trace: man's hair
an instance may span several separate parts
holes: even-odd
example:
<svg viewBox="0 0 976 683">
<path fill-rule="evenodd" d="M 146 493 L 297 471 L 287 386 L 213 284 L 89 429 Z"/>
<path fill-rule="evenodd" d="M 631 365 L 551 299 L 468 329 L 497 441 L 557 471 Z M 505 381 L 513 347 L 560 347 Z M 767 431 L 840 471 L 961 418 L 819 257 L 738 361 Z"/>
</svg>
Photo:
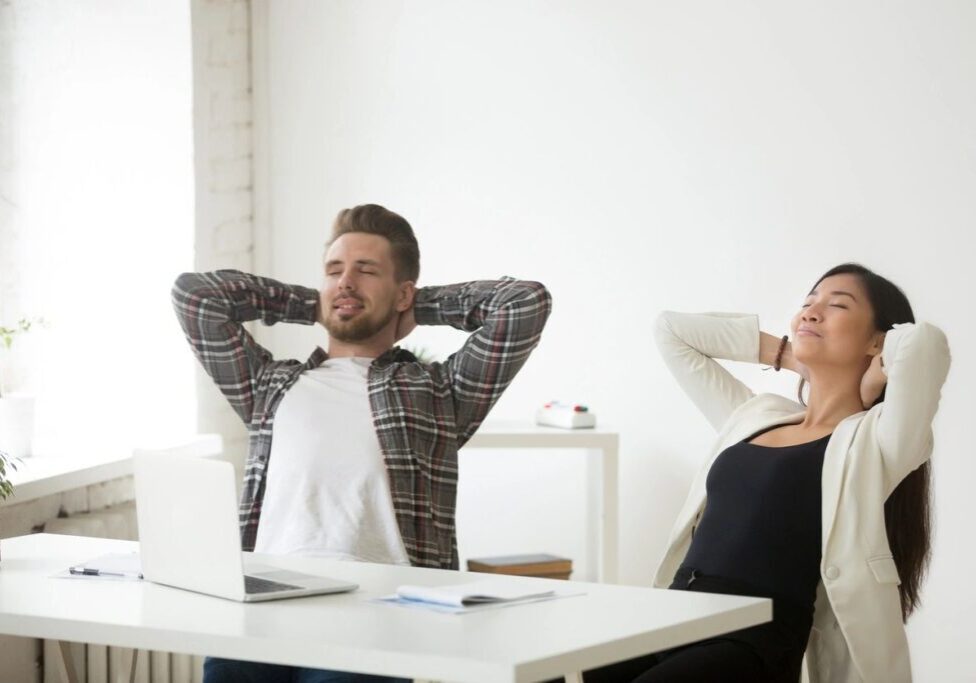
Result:
<svg viewBox="0 0 976 683">
<path fill-rule="evenodd" d="M 373 204 L 366 204 L 340 211 L 333 224 L 332 236 L 326 248 L 344 234 L 358 232 L 382 236 L 389 241 L 395 268 L 395 275 L 398 282 L 409 281 L 415 282 L 419 279 L 420 261 L 419 246 L 410 224 L 401 216 L 381 206 Z"/>
</svg>

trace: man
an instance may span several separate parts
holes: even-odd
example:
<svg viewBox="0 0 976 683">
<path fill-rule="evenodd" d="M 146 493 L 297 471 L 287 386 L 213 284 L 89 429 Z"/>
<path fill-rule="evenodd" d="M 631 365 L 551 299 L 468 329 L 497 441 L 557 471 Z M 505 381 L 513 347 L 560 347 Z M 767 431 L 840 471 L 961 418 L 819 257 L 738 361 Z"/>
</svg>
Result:
<svg viewBox="0 0 976 683">
<path fill-rule="evenodd" d="M 248 427 L 250 440 L 240 512 L 243 547 L 250 550 L 454 569 L 458 567 L 455 527 L 457 451 L 472 435 L 538 343 L 552 303 L 548 292 L 540 283 L 505 279 L 417 289 L 420 250 L 408 221 L 378 205 L 365 205 L 341 211 L 325 254 L 325 279 L 321 291 L 229 270 L 179 276 L 173 289 L 174 308 L 195 354 Z M 276 360 L 249 335 L 242 323 L 258 319 L 265 323 L 323 324 L 329 335 L 328 353 L 317 347 L 307 361 Z M 205 667 L 205 681 L 371 681 L 388 679 L 209 658 Z M 393 346 L 418 325 L 441 324 L 472 332 L 462 348 L 443 362 L 421 363 L 411 353 Z"/>
</svg>

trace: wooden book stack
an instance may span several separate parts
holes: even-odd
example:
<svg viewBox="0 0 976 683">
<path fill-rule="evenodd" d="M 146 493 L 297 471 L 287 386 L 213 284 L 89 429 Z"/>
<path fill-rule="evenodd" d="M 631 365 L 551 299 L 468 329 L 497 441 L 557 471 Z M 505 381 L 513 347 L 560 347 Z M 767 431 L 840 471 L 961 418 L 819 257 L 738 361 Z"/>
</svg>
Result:
<svg viewBox="0 0 976 683">
<path fill-rule="evenodd" d="M 469 559 L 467 563 L 467 571 L 559 579 L 569 579 L 572 569 L 572 560 L 547 554 L 527 554 L 473 559 Z"/>
</svg>

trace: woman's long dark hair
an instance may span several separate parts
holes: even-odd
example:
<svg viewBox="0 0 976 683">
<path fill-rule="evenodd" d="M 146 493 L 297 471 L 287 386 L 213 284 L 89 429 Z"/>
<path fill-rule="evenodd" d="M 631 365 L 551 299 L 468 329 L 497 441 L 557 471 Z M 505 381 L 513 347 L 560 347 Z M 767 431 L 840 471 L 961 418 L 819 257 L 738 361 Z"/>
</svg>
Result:
<svg viewBox="0 0 976 683">
<path fill-rule="evenodd" d="M 887 539 L 901 580 L 899 587 L 902 613 L 904 622 L 920 604 L 920 590 L 929 562 L 931 550 L 931 520 L 930 497 L 931 480 L 930 463 L 926 461 L 902 480 L 888 498 L 884 506 Z M 864 287 L 873 310 L 875 330 L 887 332 L 896 323 L 915 323 L 913 311 L 905 294 L 893 283 L 861 265 L 853 263 L 847 263 L 832 268 L 819 278 L 814 289 L 825 279 L 834 275 L 849 274 L 857 276 Z M 883 390 L 873 406 L 884 400 L 885 394 Z M 799 392 L 802 400 L 802 380 Z"/>
</svg>

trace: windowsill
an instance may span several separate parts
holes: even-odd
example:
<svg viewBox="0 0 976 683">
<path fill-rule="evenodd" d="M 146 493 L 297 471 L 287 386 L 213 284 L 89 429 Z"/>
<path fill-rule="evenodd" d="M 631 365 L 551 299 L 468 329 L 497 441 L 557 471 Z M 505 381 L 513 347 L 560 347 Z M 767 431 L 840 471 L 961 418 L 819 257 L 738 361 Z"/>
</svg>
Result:
<svg viewBox="0 0 976 683">
<path fill-rule="evenodd" d="M 17 469 L 14 473 L 8 469 L 9 478 L 14 486 L 13 495 L 0 502 L 0 508 L 14 505 L 132 475 L 132 455 L 149 448 L 113 448 L 79 452 L 76 447 L 41 442 L 35 450 L 36 454 L 17 463 Z M 216 434 L 201 434 L 179 442 L 151 449 L 203 457 L 221 454 L 223 449 L 222 438 Z"/>
</svg>

